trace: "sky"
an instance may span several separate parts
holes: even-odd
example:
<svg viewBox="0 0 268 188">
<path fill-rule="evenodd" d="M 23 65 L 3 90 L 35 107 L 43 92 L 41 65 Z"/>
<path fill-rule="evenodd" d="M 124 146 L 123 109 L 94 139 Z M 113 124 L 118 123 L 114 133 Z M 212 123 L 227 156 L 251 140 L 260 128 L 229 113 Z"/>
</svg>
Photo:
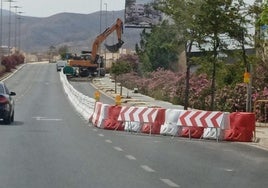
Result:
<svg viewBox="0 0 268 188">
<path fill-rule="evenodd" d="M 123 10 L 125 7 L 125 0 L 10 0 L 12 1 L 16 1 L 11 3 L 11 6 L 16 6 L 21 7 L 16 10 L 19 12 L 24 12 L 20 15 L 26 16 L 39 17 L 48 17 L 62 12 L 77 13 L 87 14 L 99 11 L 101 10 L 101 4 L 102 6 L 102 10 L 106 10 L 106 5 L 107 7 L 107 11 L 119 10 Z M 5 1 L 11 1 L 9 0 L 2 0 L 3 2 L 3 9 L 9 10 L 9 5 L 10 3 Z M 245 0 L 246 3 L 251 3 L 255 1 L 256 0 Z M 15 8 L 12 8 L 12 11 L 15 12 Z M 138 0 L 141 1 L 143 0 Z"/>
<path fill-rule="evenodd" d="M 42 17 L 48 17 L 53 15 L 56 14 L 64 12 L 75 13 L 90 14 L 88 13 L 96 12 L 101 10 L 101 3 L 102 5 L 102 10 L 106 10 L 106 5 L 107 7 L 107 11 L 119 10 L 123 10 L 125 7 L 125 0 L 13 0 L 16 1 L 11 3 L 11 7 L 16 6 L 21 7 L 16 10 L 19 12 L 23 12 L 22 14 L 23 16 Z M 3 2 L 3 9 L 9 10 L 9 5 L 10 3 L 5 1 L 10 1 L 8 0 L 2 0 Z M 12 8 L 12 11 L 15 12 L 15 8 Z"/>
</svg>

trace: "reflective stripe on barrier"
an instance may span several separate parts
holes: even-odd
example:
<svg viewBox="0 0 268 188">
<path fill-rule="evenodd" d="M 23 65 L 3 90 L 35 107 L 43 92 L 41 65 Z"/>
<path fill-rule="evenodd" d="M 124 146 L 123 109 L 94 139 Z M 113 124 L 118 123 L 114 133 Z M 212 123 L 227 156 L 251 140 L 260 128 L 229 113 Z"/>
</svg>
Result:
<svg viewBox="0 0 268 188">
<path fill-rule="evenodd" d="M 202 111 L 183 111 L 180 115 L 179 119 L 177 124 L 182 126 L 193 127 L 199 127 L 208 128 L 206 127 L 215 128 L 219 128 L 224 129 L 229 126 L 228 120 L 227 122 L 225 118 L 228 117 L 224 112 Z"/>
<path fill-rule="evenodd" d="M 165 113 L 166 109 L 159 108 L 157 111 L 157 114 L 154 122 L 150 123 L 146 123 L 142 126 L 141 131 L 142 133 L 153 134 L 160 134 L 161 125 L 164 123 L 165 119 Z"/>
<path fill-rule="evenodd" d="M 151 123 L 155 121 L 158 110 L 157 108 L 139 107 L 129 107 L 124 106 L 121 110 L 118 119 L 118 121 L 129 122 L 134 122 L 147 123 Z"/>
<path fill-rule="evenodd" d="M 126 131 L 132 131 L 139 132 L 143 123 L 154 123 L 158 112 L 158 110 L 157 108 L 139 107 L 131 107 L 123 106 L 120 112 L 118 119 L 118 121 L 120 121 L 124 122 Z"/>
</svg>

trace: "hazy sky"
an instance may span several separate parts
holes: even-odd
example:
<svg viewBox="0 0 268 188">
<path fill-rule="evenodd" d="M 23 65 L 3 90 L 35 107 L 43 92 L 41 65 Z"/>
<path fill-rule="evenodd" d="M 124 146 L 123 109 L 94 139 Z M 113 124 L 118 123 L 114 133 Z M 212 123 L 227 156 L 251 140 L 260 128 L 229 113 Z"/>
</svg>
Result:
<svg viewBox="0 0 268 188">
<path fill-rule="evenodd" d="M 18 6 L 22 8 L 17 9 L 18 11 L 23 12 L 23 16 L 46 17 L 59 13 L 63 12 L 78 13 L 86 14 L 98 11 L 100 11 L 101 1 L 102 3 L 102 10 L 106 10 L 106 3 L 107 5 L 107 9 L 108 11 L 119 10 L 123 10 L 125 5 L 125 0 L 13 0 L 16 1 L 11 3 L 11 6 Z M 3 2 L 3 9 L 9 10 L 9 4 L 8 0 L 2 0 Z M 15 8 L 12 8 L 12 11 L 15 12 Z"/>
<path fill-rule="evenodd" d="M 108 11 L 119 10 L 123 10 L 125 7 L 125 0 L 13 0 L 16 1 L 11 3 L 12 6 L 17 6 L 22 7 L 16 10 L 22 12 L 23 12 L 23 16 L 43 17 L 47 17 L 55 14 L 65 12 L 86 14 L 98 11 L 100 11 L 100 7 L 102 3 L 102 10 L 106 10 L 106 6 L 107 4 L 107 9 Z M 5 2 L 11 0 L 2 0 L 3 2 L 3 9 L 9 10 L 9 2 Z M 245 0 L 246 3 L 253 2 L 255 1 L 253 0 Z M 12 8 L 12 11 L 15 12 L 15 8 Z"/>
</svg>

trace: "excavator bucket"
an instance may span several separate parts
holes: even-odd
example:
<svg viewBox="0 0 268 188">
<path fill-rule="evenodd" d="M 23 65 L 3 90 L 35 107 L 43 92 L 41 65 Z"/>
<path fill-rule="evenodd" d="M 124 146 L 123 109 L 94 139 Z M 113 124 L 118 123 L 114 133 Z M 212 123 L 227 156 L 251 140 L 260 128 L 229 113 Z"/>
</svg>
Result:
<svg viewBox="0 0 268 188">
<path fill-rule="evenodd" d="M 116 52 L 121 48 L 124 43 L 121 39 L 117 44 L 111 45 L 104 44 L 107 50 L 111 52 L 111 53 L 115 53 Z"/>
</svg>

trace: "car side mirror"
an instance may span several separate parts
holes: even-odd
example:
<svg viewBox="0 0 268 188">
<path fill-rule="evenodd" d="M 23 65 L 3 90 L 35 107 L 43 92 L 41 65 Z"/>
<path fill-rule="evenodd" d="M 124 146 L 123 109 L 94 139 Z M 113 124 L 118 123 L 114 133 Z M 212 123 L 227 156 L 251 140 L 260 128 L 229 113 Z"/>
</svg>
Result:
<svg viewBox="0 0 268 188">
<path fill-rule="evenodd" d="M 14 92 L 10 92 L 9 96 L 10 95 L 11 96 L 15 96 L 17 94 Z"/>
</svg>

